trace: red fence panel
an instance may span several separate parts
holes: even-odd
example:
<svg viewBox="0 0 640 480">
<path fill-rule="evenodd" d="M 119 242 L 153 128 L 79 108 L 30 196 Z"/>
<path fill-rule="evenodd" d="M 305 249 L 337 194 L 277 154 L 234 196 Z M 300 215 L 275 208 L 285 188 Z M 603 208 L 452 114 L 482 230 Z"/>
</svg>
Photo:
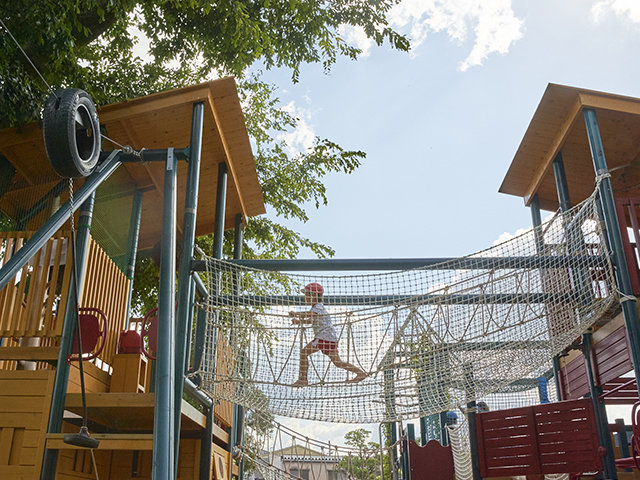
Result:
<svg viewBox="0 0 640 480">
<path fill-rule="evenodd" d="M 581 473 L 601 470 L 602 466 L 593 411 L 590 399 L 579 399 L 514 409 L 479 413 L 476 416 L 481 475 L 487 477 L 564 473 Z"/>
</svg>

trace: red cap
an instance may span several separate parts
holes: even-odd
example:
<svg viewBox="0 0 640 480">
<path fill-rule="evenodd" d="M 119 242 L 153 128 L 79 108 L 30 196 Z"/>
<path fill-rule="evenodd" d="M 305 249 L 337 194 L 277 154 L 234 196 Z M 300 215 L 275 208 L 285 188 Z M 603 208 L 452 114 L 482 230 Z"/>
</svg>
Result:
<svg viewBox="0 0 640 480">
<path fill-rule="evenodd" d="M 319 295 L 323 295 L 324 294 L 324 290 L 322 286 L 318 283 L 311 283 L 307 285 L 302 289 L 302 293 L 314 293 Z"/>
</svg>

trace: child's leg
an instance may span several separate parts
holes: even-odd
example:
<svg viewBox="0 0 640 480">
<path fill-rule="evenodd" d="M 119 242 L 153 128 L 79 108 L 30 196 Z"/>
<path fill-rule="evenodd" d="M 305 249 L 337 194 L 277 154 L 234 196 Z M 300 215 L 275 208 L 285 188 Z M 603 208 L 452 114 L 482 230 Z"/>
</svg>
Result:
<svg viewBox="0 0 640 480">
<path fill-rule="evenodd" d="M 366 377 L 366 373 L 358 367 L 342 360 L 340 358 L 337 350 L 333 350 L 328 353 L 327 354 L 334 365 L 339 368 L 343 369 L 356 374 L 356 376 L 352 379 L 348 381 L 354 383 L 361 381 Z"/>
<path fill-rule="evenodd" d="M 308 376 L 309 362 L 308 357 L 313 353 L 317 352 L 318 348 L 311 342 L 303 348 L 300 353 L 300 363 L 299 376 L 297 381 L 292 385 L 308 385 L 307 374 Z"/>
</svg>

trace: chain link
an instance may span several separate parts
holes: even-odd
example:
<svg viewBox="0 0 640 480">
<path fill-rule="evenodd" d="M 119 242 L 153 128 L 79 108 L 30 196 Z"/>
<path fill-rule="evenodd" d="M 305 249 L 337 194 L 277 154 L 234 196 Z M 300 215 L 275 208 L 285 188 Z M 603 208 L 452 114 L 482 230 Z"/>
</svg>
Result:
<svg viewBox="0 0 640 480">
<path fill-rule="evenodd" d="M 73 200 L 74 202 L 73 195 L 73 178 L 69 178 L 69 198 L 70 210 L 70 214 L 71 232 L 74 232 L 75 227 L 74 222 L 74 205 Z"/>
</svg>

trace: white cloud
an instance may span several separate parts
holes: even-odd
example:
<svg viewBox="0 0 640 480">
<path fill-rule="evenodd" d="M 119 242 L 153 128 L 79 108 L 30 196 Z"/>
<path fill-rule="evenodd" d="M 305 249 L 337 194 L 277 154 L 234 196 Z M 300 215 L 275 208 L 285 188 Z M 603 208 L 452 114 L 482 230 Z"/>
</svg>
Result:
<svg viewBox="0 0 640 480">
<path fill-rule="evenodd" d="M 316 135 L 310 122 L 311 116 L 311 112 L 295 105 L 294 100 L 281 108 L 293 116 L 297 119 L 297 125 L 294 131 L 278 134 L 277 139 L 281 141 L 285 141 L 289 150 L 289 154 L 293 156 L 300 152 L 306 151 L 312 148 L 314 140 Z"/>
<path fill-rule="evenodd" d="M 593 5 L 591 12 L 592 19 L 596 24 L 607 15 L 611 13 L 619 17 L 625 18 L 635 23 L 640 23 L 640 2 L 637 0 L 602 0 Z"/>
<path fill-rule="evenodd" d="M 404 0 L 391 10 L 388 17 L 392 25 L 400 30 L 408 28 L 414 50 L 425 41 L 429 33 L 446 32 L 451 39 L 464 45 L 471 29 L 475 36 L 473 48 L 466 59 L 460 63 L 459 69 L 464 71 L 473 66 L 480 65 L 492 53 L 506 54 L 512 44 L 523 36 L 524 21 L 516 17 L 511 5 L 512 0 Z"/>
<path fill-rule="evenodd" d="M 339 34 L 347 44 L 358 46 L 357 47 L 362 50 L 361 57 L 368 57 L 374 42 L 373 40 L 367 37 L 362 27 L 356 27 L 348 25 L 340 25 Z"/>
</svg>

